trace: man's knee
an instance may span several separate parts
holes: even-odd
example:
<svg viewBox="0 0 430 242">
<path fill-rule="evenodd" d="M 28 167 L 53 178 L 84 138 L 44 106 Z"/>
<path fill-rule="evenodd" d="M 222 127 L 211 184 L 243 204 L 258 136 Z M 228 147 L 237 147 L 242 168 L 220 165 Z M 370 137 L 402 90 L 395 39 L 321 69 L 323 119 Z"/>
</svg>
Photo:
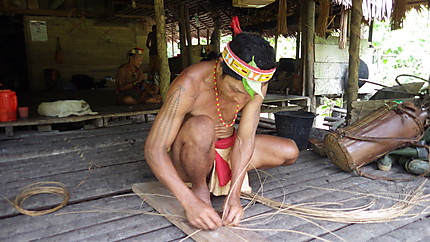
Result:
<svg viewBox="0 0 430 242">
<path fill-rule="evenodd" d="M 285 161 L 280 165 L 290 165 L 296 162 L 300 153 L 300 152 L 296 144 L 293 140 L 289 139 L 285 139 L 284 144 L 280 147 L 282 147 L 281 150 L 280 150 L 283 157 L 283 161 Z"/>
<path fill-rule="evenodd" d="M 195 116 L 188 119 L 184 125 L 185 130 L 186 128 L 187 135 L 191 140 L 192 138 L 194 144 L 199 146 L 201 145 L 206 146 L 212 144 L 214 140 L 215 134 L 215 124 L 213 120 L 209 117 L 204 115 L 198 115 L 200 116 Z"/>
</svg>

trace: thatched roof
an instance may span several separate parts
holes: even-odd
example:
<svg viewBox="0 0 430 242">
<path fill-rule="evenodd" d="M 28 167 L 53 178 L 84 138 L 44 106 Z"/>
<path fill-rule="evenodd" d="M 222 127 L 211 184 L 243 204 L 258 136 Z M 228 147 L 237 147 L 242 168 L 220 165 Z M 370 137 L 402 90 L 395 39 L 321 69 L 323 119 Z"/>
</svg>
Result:
<svg viewBox="0 0 430 242">
<path fill-rule="evenodd" d="M 206 36 L 212 32 L 214 28 L 214 19 L 220 20 L 221 24 L 221 31 L 223 35 L 231 34 L 230 25 L 231 17 L 238 16 L 241 23 L 242 30 L 247 31 L 257 32 L 263 35 L 272 36 L 276 34 L 279 0 L 262 8 L 238 8 L 233 6 L 233 0 L 165 0 L 165 10 L 167 35 L 168 39 L 177 39 L 179 36 L 176 25 L 178 26 L 177 12 L 181 4 L 185 4 L 189 11 L 191 34 L 196 38 L 198 34 L 201 36 Z M 394 28 L 400 28 L 401 24 L 406 12 L 412 8 L 420 8 L 424 6 L 428 6 L 429 0 L 363 0 L 362 8 L 363 10 L 363 19 L 368 22 L 375 20 L 391 19 Z M 130 3 L 126 4 L 117 1 L 113 6 L 113 14 L 104 20 L 112 22 L 147 21 L 154 18 L 153 0 L 135 0 L 136 4 L 133 7 Z M 286 0 L 287 8 L 286 15 L 288 27 L 288 31 L 287 35 L 294 35 L 297 31 L 300 5 L 304 1 L 294 0 Z M 340 16 L 341 8 L 348 9 L 352 6 L 352 0 L 331 0 L 330 9 L 330 19 L 334 16 Z M 321 0 L 315 0 L 318 7 L 317 15 L 319 15 L 326 4 Z M 337 24 L 332 24 L 331 28 L 338 28 Z"/>
<path fill-rule="evenodd" d="M 230 21 L 233 16 L 238 16 L 241 22 L 242 30 L 256 32 L 269 37 L 281 32 L 285 35 L 292 35 L 297 32 L 298 20 L 300 16 L 300 5 L 306 1 L 294 0 L 278 0 L 261 8 L 241 8 L 233 6 L 233 0 L 164 0 L 167 36 L 168 39 L 178 39 L 178 9 L 183 4 L 188 11 L 190 24 L 191 35 L 195 37 L 200 36 L 204 37 L 211 34 L 214 28 L 215 22 L 219 21 L 221 25 L 221 33 L 225 35 L 231 34 Z M 110 24 L 147 23 L 151 24 L 155 23 L 154 0 L 103 0 L 81 1 L 67 1 L 63 0 L 51 1 L 50 5 L 40 1 L 36 9 L 32 9 L 21 1 L 6 0 L 0 7 L 0 11 L 4 14 L 44 15 L 51 16 L 86 17 L 98 18 L 102 22 Z M 406 11 L 412 8 L 428 7 L 430 0 L 363 0 L 363 19 L 367 21 L 378 19 L 391 19 L 394 28 L 400 28 Z M 334 29 L 339 28 L 338 19 L 343 9 L 351 8 L 352 0 L 316 0 L 316 13 L 322 27 Z M 257 0 L 240 0 L 249 2 Z M 282 31 L 276 28 L 282 26 Z M 69 15 L 73 12 L 78 14 Z"/>
<path fill-rule="evenodd" d="M 221 21 L 221 31 L 223 35 L 231 34 L 230 25 L 231 17 L 238 16 L 241 23 L 242 30 L 246 31 L 259 32 L 260 34 L 273 35 L 275 30 L 277 21 L 278 5 L 277 1 L 262 8 L 242 8 L 234 7 L 231 0 L 197 0 L 191 1 L 165 0 L 165 11 L 167 35 L 170 40 L 172 33 L 178 37 L 177 28 L 178 24 L 177 13 L 180 5 L 185 4 L 188 9 L 190 20 L 191 35 L 197 38 L 197 32 L 202 36 L 206 36 L 209 29 L 210 34 L 214 28 L 214 19 Z M 135 6 L 128 4 L 113 4 L 113 14 L 105 19 L 104 21 L 116 23 L 127 23 L 131 21 L 153 21 L 155 15 L 153 7 L 153 0 L 137 0 Z M 287 0 L 287 16 L 291 16 L 298 13 L 299 0 Z"/>
<path fill-rule="evenodd" d="M 428 8 L 430 1 L 428 0 L 362 0 L 362 11 L 364 20 L 369 22 L 373 20 L 390 20 L 392 24 L 392 28 L 395 29 L 401 28 L 401 25 L 405 16 L 406 12 L 412 9 L 420 10 L 427 5 Z M 352 0 L 332 0 L 332 4 L 341 5 L 347 9 L 351 8 L 352 4 Z"/>
</svg>

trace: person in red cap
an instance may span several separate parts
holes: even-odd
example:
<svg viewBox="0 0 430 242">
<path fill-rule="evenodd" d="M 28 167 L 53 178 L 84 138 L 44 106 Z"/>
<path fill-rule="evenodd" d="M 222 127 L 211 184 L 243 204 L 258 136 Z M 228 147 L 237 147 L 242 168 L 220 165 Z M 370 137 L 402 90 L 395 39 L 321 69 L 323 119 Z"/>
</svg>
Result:
<svg viewBox="0 0 430 242">
<path fill-rule="evenodd" d="M 214 230 L 223 225 L 238 225 L 244 213 L 240 201 L 240 191 L 250 191 L 248 180 L 247 171 L 259 168 L 266 168 L 293 164 L 299 155 L 299 151 L 294 141 L 282 137 L 266 135 L 255 135 L 259 121 L 261 104 L 267 91 L 268 83 L 276 69 L 275 54 L 269 43 L 260 36 L 248 33 L 241 33 L 236 35 L 223 51 L 221 56 L 215 60 L 200 62 L 188 67 L 174 80 L 169 89 L 164 103 L 153 124 L 145 144 L 145 158 L 154 174 L 176 197 L 184 208 L 187 219 L 193 226 L 206 230 Z M 210 193 L 217 195 L 225 195 L 222 218 L 213 208 L 210 199 Z M 239 111 L 241 111 L 240 125 L 234 125 Z M 191 182 L 191 189 L 184 183 Z"/>
<path fill-rule="evenodd" d="M 143 57 L 143 49 L 139 48 L 133 48 L 128 52 L 129 59 L 128 63 L 121 65 L 117 71 L 116 78 L 116 99 L 119 104 L 134 105 L 140 103 L 161 103 L 162 98 L 159 94 L 159 88 L 154 84 L 148 83 L 140 67 L 142 65 Z"/>
</svg>

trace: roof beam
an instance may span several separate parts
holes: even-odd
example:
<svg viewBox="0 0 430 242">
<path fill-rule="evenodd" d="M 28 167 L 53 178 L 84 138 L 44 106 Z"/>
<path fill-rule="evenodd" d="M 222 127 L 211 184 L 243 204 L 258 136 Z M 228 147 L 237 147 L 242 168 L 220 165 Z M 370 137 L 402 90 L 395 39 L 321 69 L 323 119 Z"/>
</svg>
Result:
<svg viewBox="0 0 430 242">
<path fill-rule="evenodd" d="M 115 17 L 126 18 L 143 18 L 148 16 L 140 15 L 127 15 L 121 14 L 118 14 L 114 15 Z"/>
<path fill-rule="evenodd" d="M 65 0 L 55 0 L 50 6 L 49 8 L 52 10 L 54 10 L 58 8 Z"/>
<path fill-rule="evenodd" d="M 0 6 L 0 11 L 10 13 L 27 15 L 44 16 L 49 16 L 66 17 L 70 16 L 70 11 L 58 10 L 50 10 L 34 9 L 14 8 L 1 8 Z M 89 14 L 85 13 L 85 17 L 106 17 L 105 15 L 101 14 Z"/>
<path fill-rule="evenodd" d="M 144 8 L 153 9 L 154 9 L 154 5 L 146 4 L 135 3 L 136 7 Z M 115 5 L 131 5 L 130 2 L 131 1 L 113 1 L 112 4 Z"/>
<path fill-rule="evenodd" d="M 202 4 L 199 4 L 199 6 L 208 12 L 214 17 L 219 17 L 219 13 L 216 12 L 211 9 L 207 6 Z"/>
</svg>

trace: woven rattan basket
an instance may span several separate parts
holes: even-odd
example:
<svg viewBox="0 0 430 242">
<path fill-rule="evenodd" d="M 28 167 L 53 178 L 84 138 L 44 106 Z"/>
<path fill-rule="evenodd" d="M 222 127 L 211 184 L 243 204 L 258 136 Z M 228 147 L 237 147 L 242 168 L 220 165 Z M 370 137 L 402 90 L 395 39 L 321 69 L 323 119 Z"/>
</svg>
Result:
<svg viewBox="0 0 430 242">
<path fill-rule="evenodd" d="M 356 171 L 361 167 L 370 163 L 378 159 L 388 152 L 397 148 L 409 142 L 417 141 L 422 135 L 424 131 L 423 125 L 428 114 L 411 103 L 406 103 L 398 104 L 394 102 L 389 102 L 353 124 L 344 128 L 341 128 L 332 133 L 326 135 L 324 139 L 324 150 L 331 161 L 339 168 L 347 172 Z"/>
</svg>

